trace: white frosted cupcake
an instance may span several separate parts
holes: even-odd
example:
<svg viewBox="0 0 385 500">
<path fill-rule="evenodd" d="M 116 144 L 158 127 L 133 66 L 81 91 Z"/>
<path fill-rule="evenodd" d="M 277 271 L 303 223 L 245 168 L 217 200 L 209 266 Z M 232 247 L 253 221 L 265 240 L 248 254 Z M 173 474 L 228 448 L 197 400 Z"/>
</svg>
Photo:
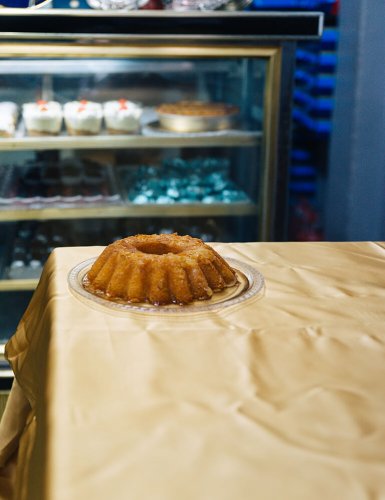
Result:
<svg viewBox="0 0 385 500">
<path fill-rule="evenodd" d="M 0 137 L 9 137 L 13 136 L 15 132 L 18 115 L 18 106 L 14 103 L 9 101 L 0 102 Z"/>
<path fill-rule="evenodd" d="M 60 132 L 62 124 L 62 107 L 57 101 L 48 101 L 40 100 L 35 103 L 27 103 L 23 105 L 23 117 L 26 129 L 29 135 L 58 135 Z"/>
<path fill-rule="evenodd" d="M 95 135 L 100 133 L 103 113 L 101 104 L 85 100 L 80 101 L 75 101 L 69 102 L 64 105 L 64 119 L 69 134 L 74 135 Z"/>
<path fill-rule="evenodd" d="M 142 113 L 142 108 L 138 105 L 130 101 L 123 99 L 110 101 L 105 102 L 103 108 L 106 127 L 109 133 L 114 134 L 124 134 L 136 132 L 140 126 L 140 120 Z"/>
</svg>

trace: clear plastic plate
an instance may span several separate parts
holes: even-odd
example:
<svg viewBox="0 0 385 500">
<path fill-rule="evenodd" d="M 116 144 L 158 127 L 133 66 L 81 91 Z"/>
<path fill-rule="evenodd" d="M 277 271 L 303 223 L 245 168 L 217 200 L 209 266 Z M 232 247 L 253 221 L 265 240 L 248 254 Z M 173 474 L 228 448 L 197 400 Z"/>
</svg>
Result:
<svg viewBox="0 0 385 500">
<path fill-rule="evenodd" d="M 237 285 L 227 288 L 220 292 L 215 293 L 211 299 L 202 301 L 196 301 L 190 304 L 184 305 L 179 305 L 173 304 L 161 306 L 157 306 L 147 303 L 130 303 L 117 300 L 112 300 L 101 295 L 96 295 L 89 292 L 83 287 L 83 282 L 88 271 L 97 257 L 82 262 L 77 265 L 69 272 L 68 279 L 69 287 L 71 291 L 77 298 L 90 305 L 98 305 L 112 311 L 143 312 L 143 313 L 182 314 L 209 311 L 217 310 L 238 304 L 255 296 L 263 290 L 264 286 L 264 280 L 263 276 L 260 272 L 250 265 L 232 258 L 226 258 L 226 260 L 235 271 L 238 277 L 238 281 Z"/>
</svg>

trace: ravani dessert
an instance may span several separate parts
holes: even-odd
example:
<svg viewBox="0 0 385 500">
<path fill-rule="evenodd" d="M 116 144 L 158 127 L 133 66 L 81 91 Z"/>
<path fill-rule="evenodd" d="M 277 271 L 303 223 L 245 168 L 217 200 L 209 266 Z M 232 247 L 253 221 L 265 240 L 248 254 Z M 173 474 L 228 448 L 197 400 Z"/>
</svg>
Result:
<svg viewBox="0 0 385 500">
<path fill-rule="evenodd" d="M 70 135 L 95 135 L 100 133 L 103 115 L 102 105 L 95 102 L 84 100 L 79 101 L 73 101 L 69 102 L 64 105 L 64 118 L 67 130 Z"/>
<path fill-rule="evenodd" d="M 140 126 L 140 119 L 142 115 L 142 108 L 133 102 L 121 98 L 120 100 L 108 101 L 103 105 L 103 110 L 107 131 L 111 134 L 124 134 L 136 132 Z"/>
<path fill-rule="evenodd" d="M 188 236 L 182 236 L 175 234 L 157 234 L 148 235 L 140 234 L 119 240 L 107 246 L 96 260 L 87 274 L 83 283 L 85 290 L 108 299 L 135 303 L 146 302 L 155 305 L 180 304 L 188 304 L 197 300 L 209 300 L 214 293 L 235 285 L 237 281 L 236 273 L 222 257 L 211 247 L 199 239 Z"/>
<path fill-rule="evenodd" d="M 35 103 L 25 103 L 23 106 L 23 118 L 25 126 L 29 135 L 58 135 L 61 129 L 62 123 L 62 107 L 57 101 L 51 101 L 40 100 Z"/>
<path fill-rule="evenodd" d="M 168 130 L 181 133 L 202 132 L 213 130 L 224 130 L 232 128 L 240 108 L 230 104 L 196 101 L 178 101 L 180 102 L 162 104 L 156 108 L 161 127 Z"/>
</svg>

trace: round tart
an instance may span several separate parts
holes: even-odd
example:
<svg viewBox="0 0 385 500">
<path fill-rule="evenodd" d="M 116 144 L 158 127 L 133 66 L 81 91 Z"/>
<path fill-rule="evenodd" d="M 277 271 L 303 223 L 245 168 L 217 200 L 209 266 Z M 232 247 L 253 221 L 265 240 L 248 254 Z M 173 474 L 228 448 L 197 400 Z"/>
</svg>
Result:
<svg viewBox="0 0 385 500">
<path fill-rule="evenodd" d="M 159 119 L 160 125 L 164 128 L 171 131 L 184 133 L 195 132 L 201 132 L 213 130 L 223 130 L 232 128 L 239 111 L 238 107 L 230 104 L 198 101 L 181 101 L 174 103 L 168 103 L 162 104 L 156 108 Z"/>
</svg>

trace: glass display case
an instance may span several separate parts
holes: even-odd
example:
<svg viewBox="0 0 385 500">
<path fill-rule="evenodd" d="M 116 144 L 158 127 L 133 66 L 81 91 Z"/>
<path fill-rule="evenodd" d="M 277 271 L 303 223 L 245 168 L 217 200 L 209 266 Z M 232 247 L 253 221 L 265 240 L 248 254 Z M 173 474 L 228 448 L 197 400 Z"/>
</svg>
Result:
<svg viewBox="0 0 385 500">
<path fill-rule="evenodd" d="M 319 37 L 322 27 L 322 13 L 182 12 L 137 11 L 129 13 L 51 10 L 21 14 L 4 8 L 0 14 L 0 336 L 3 344 L 12 333 L 38 281 L 42 267 L 50 251 L 57 246 L 88 245 L 105 245 L 118 238 L 141 232 L 177 232 L 200 237 L 207 241 L 249 241 L 286 239 L 287 167 L 290 143 L 290 114 L 294 43 L 298 39 Z"/>
</svg>

